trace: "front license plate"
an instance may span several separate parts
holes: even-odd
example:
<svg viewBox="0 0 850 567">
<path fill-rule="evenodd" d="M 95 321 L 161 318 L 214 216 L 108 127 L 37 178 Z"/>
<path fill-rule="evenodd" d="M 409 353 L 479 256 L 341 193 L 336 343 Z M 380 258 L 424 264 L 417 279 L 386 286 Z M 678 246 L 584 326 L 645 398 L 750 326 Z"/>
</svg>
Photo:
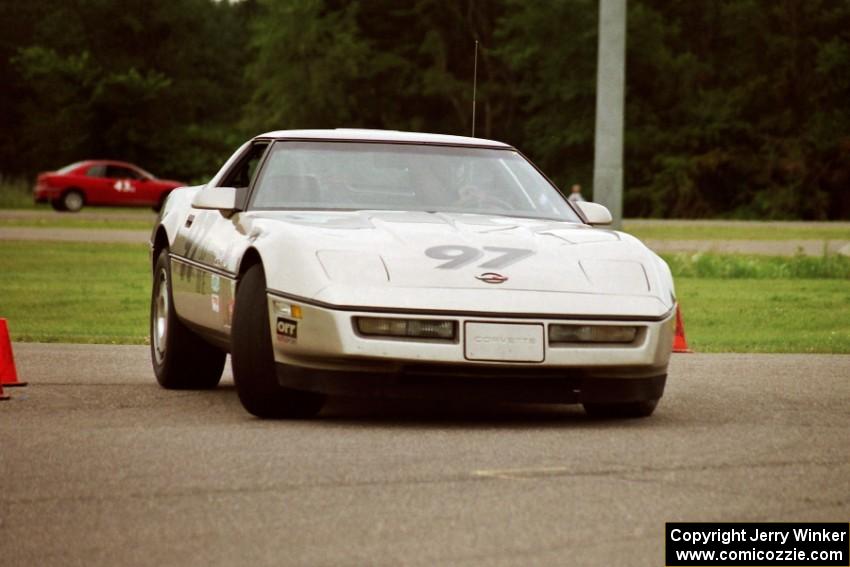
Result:
<svg viewBox="0 0 850 567">
<path fill-rule="evenodd" d="M 544 329 L 542 324 L 503 324 L 467 322 L 465 326 L 465 356 L 469 360 L 522 362 L 542 362 L 544 358 Z"/>
</svg>

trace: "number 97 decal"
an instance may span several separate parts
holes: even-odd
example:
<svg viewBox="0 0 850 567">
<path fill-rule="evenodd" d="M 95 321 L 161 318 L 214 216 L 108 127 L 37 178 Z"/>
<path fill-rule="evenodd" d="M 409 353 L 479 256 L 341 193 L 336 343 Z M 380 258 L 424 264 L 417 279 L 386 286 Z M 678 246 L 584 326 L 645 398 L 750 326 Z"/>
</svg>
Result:
<svg viewBox="0 0 850 567">
<path fill-rule="evenodd" d="M 534 254 L 532 250 L 524 249 L 486 246 L 479 249 L 474 247 L 459 245 L 443 245 L 431 247 L 425 250 L 425 254 L 430 258 L 438 260 L 448 260 L 436 267 L 440 269 L 456 269 L 474 263 L 489 253 L 494 256 L 477 266 L 481 268 L 496 269 L 502 268 L 520 261 Z"/>
</svg>

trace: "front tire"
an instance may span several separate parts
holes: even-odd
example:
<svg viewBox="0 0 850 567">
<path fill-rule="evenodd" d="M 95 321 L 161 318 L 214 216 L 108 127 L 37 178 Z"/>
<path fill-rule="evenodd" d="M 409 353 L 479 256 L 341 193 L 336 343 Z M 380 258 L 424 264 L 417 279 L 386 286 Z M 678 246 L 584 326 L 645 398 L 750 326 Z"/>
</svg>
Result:
<svg viewBox="0 0 850 567">
<path fill-rule="evenodd" d="M 64 193 L 60 199 L 62 210 L 69 212 L 78 212 L 82 209 L 85 202 L 85 198 L 81 192 L 77 190 L 69 190 Z"/>
<path fill-rule="evenodd" d="M 206 342 L 190 330 L 178 319 L 174 308 L 169 257 L 167 249 L 162 249 L 155 264 L 150 317 L 151 357 L 157 380 L 161 386 L 167 389 L 211 389 L 216 387 L 220 381 L 226 356 L 224 352 Z"/>
<path fill-rule="evenodd" d="M 584 403 L 583 406 L 588 415 L 595 418 L 642 418 L 651 416 L 657 406 L 658 400 L 642 400 L 642 401 L 619 403 Z"/>
<path fill-rule="evenodd" d="M 248 269 L 242 277 L 237 288 L 231 335 L 232 339 L 231 360 L 235 386 L 241 403 L 248 412 L 260 418 L 307 418 L 315 416 L 322 408 L 325 398 L 319 394 L 285 388 L 278 384 L 270 330 L 264 270 L 260 264 L 255 264 Z"/>
</svg>

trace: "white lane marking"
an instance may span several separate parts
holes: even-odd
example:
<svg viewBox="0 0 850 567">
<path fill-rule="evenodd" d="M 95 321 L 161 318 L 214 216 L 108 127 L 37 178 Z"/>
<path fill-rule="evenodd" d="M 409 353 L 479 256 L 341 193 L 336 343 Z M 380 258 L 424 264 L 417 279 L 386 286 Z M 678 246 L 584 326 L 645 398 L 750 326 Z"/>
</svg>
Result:
<svg viewBox="0 0 850 567">
<path fill-rule="evenodd" d="M 487 478 L 491 478 L 515 480 L 524 480 L 562 475 L 569 472 L 568 467 L 558 466 L 556 467 L 536 467 L 524 468 L 502 469 L 486 469 L 476 470 L 472 472 L 473 476 Z"/>
</svg>

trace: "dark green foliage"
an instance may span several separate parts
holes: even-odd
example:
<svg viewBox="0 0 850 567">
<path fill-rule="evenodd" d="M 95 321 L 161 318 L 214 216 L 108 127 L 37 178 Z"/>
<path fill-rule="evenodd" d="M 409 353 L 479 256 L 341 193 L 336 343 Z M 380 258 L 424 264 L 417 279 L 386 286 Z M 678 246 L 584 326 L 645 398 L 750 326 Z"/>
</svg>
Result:
<svg viewBox="0 0 850 567">
<path fill-rule="evenodd" d="M 507 13 L 511 15 L 502 19 L 497 29 L 498 54 L 512 72 L 511 89 L 507 92 L 516 99 L 520 115 L 518 131 L 514 133 L 512 141 L 532 158 L 559 186 L 568 188 L 576 182 L 587 188 L 592 188 L 593 143 L 595 116 L 597 37 L 597 6 L 594 0 L 554 0 L 546 4 L 509 0 Z M 592 191 L 585 190 L 585 196 L 592 196 Z"/>
<path fill-rule="evenodd" d="M 0 91 L 5 131 L 13 133 L 0 143 L 0 171 L 9 174 L 29 174 L 58 167 L 82 158 L 105 157 L 133 161 L 161 175 L 187 180 L 210 174 L 244 135 L 236 130 L 247 91 L 242 79 L 247 37 L 244 32 L 251 3 L 235 5 L 207 0 L 166 0 L 123 2 L 100 0 L 69 2 L 62 0 L 36 0 L 27 3 L 0 3 L 0 67 L 12 89 Z"/>
<path fill-rule="evenodd" d="M 480 41 L 476 135 L 508 141 L 523 150 L 562 187 L 579 181 L 591 194 L 595 104 L 598 1 L 594 0 L 409 0 L 250 0 L 234 3 L 209 0 L 163 0 L 119 2 L 112 0 L 32 0 L 22 3 L 0 2 L 0 130 L 0 173 L 26 176 L 88 156 L 132 159 L 160 174 L 188 180 L 208 177 L 242 138 L 271 129 L 312 127 L 368 127 L 464 134 L 470 133 L 474 41 Z M 845 0 L 628 0 L 625 210 L 629 216 L 850 219 L 850 2 Z"/>
<path fill-rule="evenodd" d="M 850 100 L 850 3 L 827 0 L 769 2 L 764 0 L 692 1 L 644 0 L 630 5 L 628 186 L 627 211 L 641 215 L 704 216 L 720 215 L 760 218 L 846 218 L 850 213 L 850 118 L 845 101 Z M 636 41 L 649 21 L 655 25 L 655 41 L 642 44 Z"/>
<path fill-rule="evenodd" d="M 374 0 L 360 3 L 302 0 L 296 1 L 261 1 L 252 28 L 251 48 L 254 55 L 246 71 L 254 90 L 245 115 L 247 124 L 258 131 L 279 128 L 326 127 L 358 127 L 400 129 L 466 134 L 470 133 L 474 41 L 480 39 L 479 67 L 480 77 L 478 135 L 499 136 L 509 132 L 495 118 L 506 115 L 511 98 L 501 96 L 502 66 L 490 50 L 494 26 L 499 19 L 499 3 L 481 2 L 462 3 L 433 0 L 400 3 L 394 0 Z"/>
</svg>

